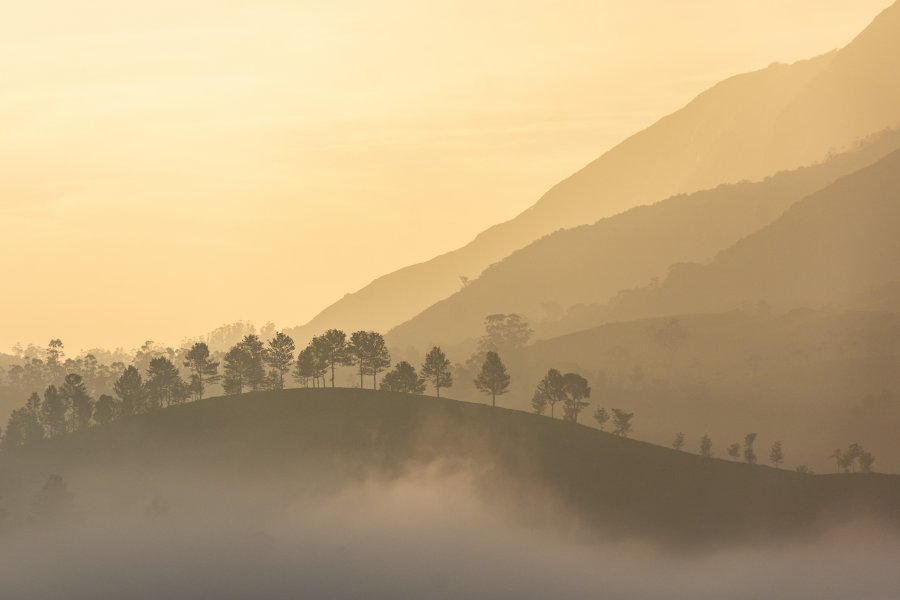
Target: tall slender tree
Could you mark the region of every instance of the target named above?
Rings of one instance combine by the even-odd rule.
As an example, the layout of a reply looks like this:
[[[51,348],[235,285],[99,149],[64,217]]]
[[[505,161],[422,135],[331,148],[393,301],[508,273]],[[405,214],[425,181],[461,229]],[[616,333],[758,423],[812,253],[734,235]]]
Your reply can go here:
[[[183,366],[187,367],[191,372],[193,385],[193,390],[196,395],[198,400],[202,400],[204,391],[207,384],[214,383],[220,380],[221,377],[218,372],[220,362],[211,360],[209,348],[205,342],[196,342],[185,355]]]
[[[430,382],[435,389],[436,396],[440,398],[440,390],[443,388],[448,388],[452,386],[453,382],[452,374],[450,370],[450,362],[440,347],[436,346],[427,353],[422,369],[422,374],[425,379]]]
[[[478,377],[473,381],[477,389],[483,393],[492,395],[492,406],[496,407],[496,396],[504,394],[509,390],[510,378],[505,366],[497,353],[490,351],[485,354],[485,359]]]
[[[320,336],[313,338],[313,344],[315,351],[326,363],[330,369],[331,377],[331,387],[335,388],[335,366],[348,365],[348,360],[346,335],[343,331],[336,329],[330,329]]]
[[[360,379],[360,388],[364,388],[364,375],[369,374],[369,359],[372,344],[370,332],[366,331],[357,331],[351,334],[350,341],[347,348],[347,352],[349,358],[348,362],[353,366],[357,367],[358,374]]]
[[[711,458],[712,456],[712,441],[708,434],[704,434],[700,441],[700,455],[704,457]]]
[[[81,376],[76,373],[69,373],[64,379],[60,392],[64,400],[70,408],[71,412],[70,427],[72,431],[83,429],[89,426],[93,412],[93,400],[89,394]]]
[[[66,416],[69,409],[64,399],[55,385],[49,385],[44,393],[44,400],[41,406],[40,421],[50,437],[61,435],[67,431]]]
[[[780,468],[780,467],[784,462],[784,455],[781,442],[777,440],[772,446],[770,452],[770,461],[776,468]]]
[[[268,341],[265,356],[266,363],[270,368],[273,375],[272,379],[274,388],[280,390],[285,388],[284,375],[290,371],[294,358],[295,344],[293,338],[282,332],[277,332],[273,338]]]
[[[384,339],[383,335],[377,332],[369,332],[369,343],[368,364],[370,372],[373,377],[373,389],[377,389],[377,374],[391,366],[391,361],[389,352]]]
[[[565,382],[562,374],[557,369],[550,369],[538,384],[532,402],[533,406],[537,403],[545,406],[549,406],[551,411],[551,418],[554,418],[554,410],[557,403],[565,399],[566,395],[565,388]]]

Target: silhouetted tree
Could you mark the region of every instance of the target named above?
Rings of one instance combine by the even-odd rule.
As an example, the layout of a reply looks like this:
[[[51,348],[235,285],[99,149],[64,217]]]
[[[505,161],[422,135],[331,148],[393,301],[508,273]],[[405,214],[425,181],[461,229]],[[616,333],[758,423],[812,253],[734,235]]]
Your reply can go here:
[[[307,348],[299,352],[296,362],[294,374],[295,379],[301,382],[305,388],[308,380],[312,380],[313,387],[318,387],[319,381],[324,375],[326,368],[324,361],[321,356],[317,354],[316,349],[311,343]]]
[[[49,385],[44,393],[44,400],[41,406],[40,421],[49,436],[57,436],[67,432],[66,415],[69,409],[65,400],[54,385]]]
[[[496,352],[487,352],[480,372],[477,378],[473,380],[476,387],[480,392],[492,395],[492,406],[496,406],[496,396],[504,394],[508,391],[510,380],[509,375],[499,356]]]
[[[148,370],[146,386],[151,407],[156,408],[178,404],[184,401],[188,394],[188,390],[176,367],[168,358],[161,356],[151,360]]]
[[[117,418],[118,414],[118,404],[111,395],[104,394],[99,397],[94,408],[94,419],[98,424],[103,425],[111,422]]]
[[[294,359],[295,344],[292,338],[283,332],[279,332],[268,342],[268,346],[265,356],[266,361],[273,373],[273,387],[276,389],[284,389],[284,375],[289,372]]]
[[[34,443],[44,438],[44,429],[39,420],[41,398],[34,392],[26,402],[25,406],[14,410],[10,413],[2,446],[5,450]]]
[[[613,418],[614,434],[627,438],[631,433],[633,428],[632,421],[634,414],[617,408],[612,408]]]
[[[331,373],[331,387],[335,388],[335,367],[339,365],[344,365],[349,363],[347,352],[346,334],[343,331],[335,329],[330,329],[320,336],[316,336],[313,340],[313,345],[317,354],[322,357],[330,369]]]
[[[727,449],[727,453],[732,459],[737,460],[739,459],[741,450],[741,446],[738,442],[730,445]]]
[[[796,467],[795,471],[800,474],[807,475],[815,475],[813,469],[806,465],[800,465]]]
[[[770,461],[776,468],[780,468],[784,461],[784,456],[781,441],[776,441],[772,446],[770,452]]]
[[[852,461],[844,454],[843,450],[839,448],[840,449],[835,449],[831,456],[831,457],[835,459],[838,472],[842,471],[849,472]]]
[[[685,443],[685,437],[682,432],[678,432],[675,437],[673,441],[672,446],[675,450],[679,451],[683,450]]]
[[[369,332],[369,350],[367,359],[368,363],[368,367],[373,377],[373,389],[377,388],[377,374],[390,366],[390,355],[383,336],[377,332]]]
[[[244,370],[242,374],[242,385],[247,387],[254,391],[258,391],[265,388],[267,379],[264,366],[265,348],[263,343],[259,336],[253,334],[249,334],[244,337],[240,344],[240,346],[247,355],[247,360],[244,366]]]
[[[217,382],[221,377],[218,372],[219,366],[219,362],[211,360],[209,348],[205,342],[196,342],[186,354],[183,365],[190,370],[192,377],[192,388],[198,400],[202,399],[206,384]]]
[[[242,344],[238,343],[230,348],[223,358],[223,366],[224,374],[222,383],[224,393],[228,395],[241,394],[247,384],[245,379],[250,371],[253,367],[253,359],[250,354]]]
[[[700,441],[700,455],[708,458],[712,457],[712,441],[709,435],[704,434]]]
[[[604,427],[606,423],[610,420],[610,416],[606,410],[606,409],[601,407],[596,410],[594,414],[594,420],[598,423],[600,431],[604,431]]]
[[[538,384],[532,402],[533,407],[536,402],[545,406],[549,406],[551,411],[551,417],[553,419],[555,404],[566,399],[565,381],[563,376],[557,369],[550,369]]]
[[[424,380],[420,378],[414,366],[405,361],[401,361],[396,365],[394,369],[385,375],[381,384],[381,389],[387,391],[396,392],[421,394],[425,389],[425,384]]]
[[[147,409],[147,390],[144,385],[142,377],[137,368],[133,366],[128,366],[114,384],[114,390],[116,394],[121,402],[121,415],[127,416],[144,413]]]
[[[860,471],[864,473],[871,473],[875,460],[875,458],[873,454],[867,451],[860,452],[858,459],[860,464]]]
[[[846,460],[850,461],[849,462],[851,471],[855,470],[855,466],[856,462],[861,455],[864,451],[861,445],[857,443],[851,443],[848,447],[845,453]]]
[[[568,373],[563,376],[564,416],[565,420],[575,423],[581,411],[590,404],[584,400],[590,397],[591,390],[586,379],[575,373]]]
[[[750,464],[756,464],[757,458],[754,449],[754,444],[757,437],[757,433],[750,433],[745,436],[743,450],[744,461]]]
[[[448,388],[452,386],[453,381],[450,369],[450,362],[446,357],[440,347],[435,346],[430,350],[426,356],[422,369],[423,378],[430,382],[435,389],[437,398],[440,397],[440,392],[441,388]]]
[[[78,430],[89,427],[93,412],[93,400],[88,393],[85,385],[80,375],[75,373],[69,373],[64,379],[60,392],[64,400],[71,410],[71,430]]]
[[[360,380],[360,389],[364,388],[364,377],[368,372],[368,358],[370,346],[370,332],[366,331],[357,331],[351,334],[350,340],[347,349],[347,353],[349,358],[348,362],[353,366],[357,367]]]

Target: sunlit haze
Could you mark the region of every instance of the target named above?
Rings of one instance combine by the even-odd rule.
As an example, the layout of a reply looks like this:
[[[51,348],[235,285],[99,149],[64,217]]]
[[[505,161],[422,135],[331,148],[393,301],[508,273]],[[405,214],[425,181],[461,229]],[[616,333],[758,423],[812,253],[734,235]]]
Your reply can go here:
[[[4,261],[0,349],[60,337],[72,351],[97,346],[135,347],[148,338],[170,343],[240,319],[291,326],[303,323],[329,303],[392,270],[459,247],[488,226],[510,218],[534,203],[545,190],[622,140],[731,74],[810,57],[846,44],[890,3],[886,0],[767,0],[755,2],[632,0],[576,1],[328,2],[169,0],[146,2],[33,0],[6,4],[0,24],[0,245]]]

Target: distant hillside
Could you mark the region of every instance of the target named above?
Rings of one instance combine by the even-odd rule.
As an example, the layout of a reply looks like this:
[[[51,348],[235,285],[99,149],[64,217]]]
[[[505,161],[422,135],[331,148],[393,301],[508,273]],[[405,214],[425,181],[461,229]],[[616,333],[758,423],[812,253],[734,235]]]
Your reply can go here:
[[[535,343],[515,363],[513,390],[503,404],[528,411],[533,387],[550,367],[582,373],[592,383],[591,412],[598,406],[623,408],[634,412],[641,438],[668,445],[679,431],[686,434],[690,448],[696,448],[702,434],[711,434],[719,453],[749,432],[758,432],[763,449],[776,440],[783,442],[793,460],[821,470],[833,469],[830,450],[855,442],[862,443],[878,457],[878,470],[900,471],[900,374],[900,313],[803,309],[781,314],[761,310],[685,315],[611,323]]]
[[[689,264],[677,265],[661,286],[622,292],[609,306],[607,320],[617,320],[698,312],[716,312],[737,308],[754,308],[762,301],[775,310],[852,304],[863,294],[871,293],[897,280],[900,275],[900,152],[894,152],[874,165],[846,177],[795,205],[776,221],[722,252],[708,265]]]
[[[705,260],[779,217],[792,204],[848,174],[871,164],[900,147],[900,131],[889,131],[873,137],[852,152],[837,155],[817,165],[780,173],[759,182],[726,185],[630,210],[591,225],[555,232],[521,249],[488,269],[468,286],[390,331],[388,338],[392,346],[426,348],[433,344],[452,345],[482,334],[484,316],[496,313],[517,313],[525,315],[542,338],[541,321],[553,321],[573,305],[606,302],[620,290],[645,285],[654,277],[663,278],[672,263]],[[560,326],[549,324],[551,332],[560,333]]]
[[[439,460],[447,468],[471,470],[480,491],[508,512],[537,510],[542,503],[560,503],[597,530],[626,535],[647,535],[683,544],[729,539],[764,539],[810,531],[823,519],[872,514],[900,526],[900,477],[883,475],[807,476],[787,471],[704,458],[525,413],[427,397],[341,389],[280,391],[204,400],[57,439],[41,445],[0,456],[0,485],[11,517],[21,511],[29,495],[49,473],[61,473],[74,492],[118,486],[118,505],[129,505],[133,481],[140,481],[150,495],[165,473],[180,473],[184,484],[159,496],[155,502],[174,502],[202,482],[229,480],[252,498],[252,487],[294,482],[315,489],[335,489],[344,480],[399,479]],[[154,498],[143,497],[143,507]]]
[[[759,179],[776,172],[812,163],[871,134],[900,123],[900,87],[894,75],[900,71],[900,4],[893,4],[845,49],[790,65],[774,65],[760,71],[733,77],[711,88],[682,109],[628,139],[548,191],[536,204],[511,221],[489,228],[463,248],[382,277],[333,304],[292,334],[300,340],[328,327],[390,329],[459,289],[459,276],[477,277],[483,269],[536,239],[557,229],[591,223],[635,206],[731,182]]]

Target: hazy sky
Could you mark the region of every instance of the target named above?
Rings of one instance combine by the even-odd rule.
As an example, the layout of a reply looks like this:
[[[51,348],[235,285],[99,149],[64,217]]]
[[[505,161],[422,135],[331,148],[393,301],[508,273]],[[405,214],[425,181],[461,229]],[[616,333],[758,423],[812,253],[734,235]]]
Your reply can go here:
[[[698,0],[416,1],[160,0],[124,3],[119,0],[32,0],[5,4],[0,21],[0,244],[3,259],[0,348],[62,336],[70,351],[100,345],[134,347],[147,338],[173,343],[227,322],[243,319],[300,325],[329,302],[388,271],[462,245],[487,226],[516,215],[551,185],[727,75],[814,55],[849,42],[890,0]]]

